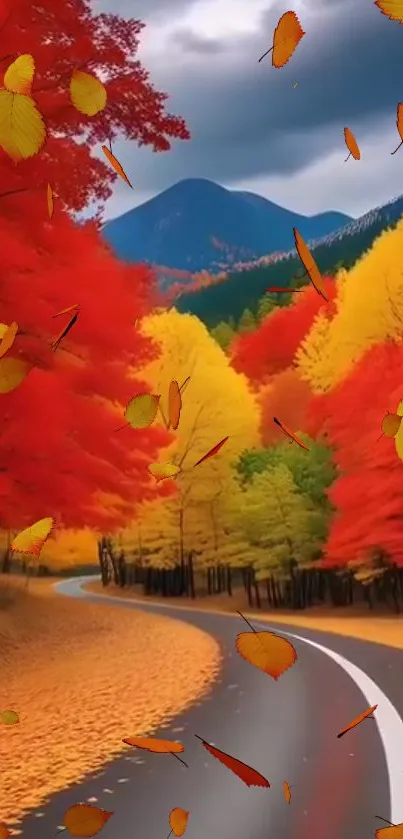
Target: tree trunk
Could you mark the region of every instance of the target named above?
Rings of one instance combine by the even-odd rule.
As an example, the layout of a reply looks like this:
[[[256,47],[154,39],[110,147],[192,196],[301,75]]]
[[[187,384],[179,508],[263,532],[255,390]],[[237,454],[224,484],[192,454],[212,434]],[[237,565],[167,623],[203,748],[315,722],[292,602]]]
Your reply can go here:
[[[232,597],[233,593],[232,588],[232,570],[230,566],[226,566],[226,589],[229,596]]]
[[[194,575],[193,554],[192,549],[189,553],[188,558],[189,588],[190,596],[192,600],[196,598]]]

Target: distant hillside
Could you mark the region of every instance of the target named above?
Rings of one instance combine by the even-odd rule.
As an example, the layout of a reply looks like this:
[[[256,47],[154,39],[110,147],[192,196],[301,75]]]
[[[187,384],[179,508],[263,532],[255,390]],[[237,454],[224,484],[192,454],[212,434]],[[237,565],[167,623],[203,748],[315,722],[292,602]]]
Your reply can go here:
[[[254,193],[230,191],[209,180],[199,179],[187,179],[178,183],[144,204],[105,224],[103,228],[103,235],[119,257],[130,262],[146,262],[156,265],[195,272],[204,269],[212,273],[216,273],[237,263],[255,259],[269,253],[287,251],[293,246],[292,229],[295,225],[305,238],[315,239],[334,232],[350,222],[351,218],[337,212],[329,212],[310,217],[299,215],[283,208]]]
[[[301,274],[301,263],[293,249],[279,258],[273,256],[264,258],[254,263],[240,266],[238,270],[229,273],[226,279],[216,284],[195,291],[183,292],[177,302],[178,311],[194,313],[211,328],[231,317],[238,321],[246,307],[255,313],[260,299],[268,287],[277,285],[286,287],[290,285],[296,286],[294,277]],[[386,228],[393,227],[403,214],[403,195],[385,205],[372,210],[342,229],[318,241],[308,241],[321,272],[332,274],[340,267],[351,267],[371,246],[375,238]]]

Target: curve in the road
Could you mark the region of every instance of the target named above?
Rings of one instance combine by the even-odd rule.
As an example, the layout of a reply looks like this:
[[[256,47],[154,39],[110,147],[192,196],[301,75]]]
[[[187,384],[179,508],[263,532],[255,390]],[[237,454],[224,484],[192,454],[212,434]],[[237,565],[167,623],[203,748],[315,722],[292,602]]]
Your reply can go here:
[[[277,684],[243,661],[234,650],[237,616],[127,600],[84,591],[82,586],[88,577],[58,583],[58,593],[97,602],[115,601],[121,606],[161,614],[195,625],[217,638],[223,653],[222,673],[209,693],[154,735],[179,737],[185,746],[190,771],[143,753],[125,753],[88,777],[52,797],[40,813],[29,813],[21,825],[26,839],[41,839],[56,829],[66,808],[77,801],[95,800],[107,810],[114,801],[114,816],[103,830],[103,839],[132,839],[133,830],[146,839],[163,834],[168,812],[175,806],[184,806],[192,815],[190,839],[203,839],[211,833],[223,839],[243,839],[246,833],[255,839],[267,839],[268,833],[279,839],[312,839],[312,835],[329,839],[353,839],[374,834],[374,813],[399,821],[397,797],[403,766],[397,766],[403,735],[403,725],[396,708],[403,711],[402,652],[381,646],[304,630],[304,635],[293,633],[293,627],[274,627],[276,633],[293,635],[300,665],[290,669]],[[253,766],[273,783],[269,791],[249,789],[206,754],[194,737],[195,733]],[[377,723],[365,723],[341,740],[335,738],[338,730],[363,711],[363,704],[378,704]],[[281,791],[283,779],[293,784],[291,807],[285,804]],[[122,736],[130,735],[130,708],[123,724]],[[378,684],[385,688],[380,697]]]

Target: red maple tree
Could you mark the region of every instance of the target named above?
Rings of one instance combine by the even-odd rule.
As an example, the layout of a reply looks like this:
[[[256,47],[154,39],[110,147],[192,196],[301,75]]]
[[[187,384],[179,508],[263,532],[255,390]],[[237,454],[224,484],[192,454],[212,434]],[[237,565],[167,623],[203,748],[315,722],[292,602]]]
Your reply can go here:
[[[261,407],[261,433],[263,445],[267,446],[285,441],[284,434],[273,421],[274,416],[295,432],[306,431],[306,413],[311,397],[311,392],[307,383],[300,378],[296,370],[290,367],[273,377],[270,384],[266,385],[259,394],[259,400]]]
[[[380,551],[403,567],[403,463],[398,457],[393,439],[380,437],[382,420],[387,411],[394,412],[403,397],[402,376],[403,350],[398,344],[386,343],[372,348],[353,369],[350,375],[330,393],[313,399],[308,411],[310,432],[325,439],[334,451],[334,461],[338,470],[338,476],[328,493],[335,512],[325,550],[325,563],[344,565],[353,560],[368,558],[372,552]]]
[[[0,527],[17,530],[43,516],[54,515],[59,524],[72,527],[91,526],[110,530],[135,516],[135,503],[156,492],[147,472],[147,463],[157,459],[159,450],[171,437],[160,426],[137,432],[129,428],[115,434],[115,429],[124,423],[121,407],[137,392],[148,388],[145,382],[134,379],[129,367],[139,369],[159,350],[134,327],[134,319],[145,316],[157,299],[154,275],[143,266],[129,266],[118,262],[103,242],[95,224],[76,225],[64,210],[81,210],[91,202],[106,200],[116,175],[106,163],[91,156],[93,147],[119,134],[160,151],[169,149],[169,138],[189,136],[183,120],[164,113],[165,96],[155,91],[136,56],[142,24],[112,15],[92,15],[89,2],[77,0],[55,3],[51,0],[12,0],[0,10],[0,35],[3,45],[4,71],[18,53],[30,52],[37,63],[33,95],[48,127],[48,138],[39,155],[15,165],[0,149],[0,245],[3,259],[0,281],[0,320],[5,323],[16,320],[20,329],[10,355],[26,359],[34,367],[17,390],[1,396],[3,408],[0,441]],[[103,74],[108,96],[107,109],[93,118],[84,117],[71,106],[68,90],[71,73],[74,67]],[[79,320],[55,353],[49,344],[66,322],[52,315],[73,304],[80,304]],[[45,186],[49,181],[58,199],[52,221],[47,218]],[[101,505],[98,492],[115,496],[117,501]],[[171,491],[170,481],[161,492]]]
[[[330,316],[334,314],[334,301],[336,294],[336,284],[329,278],[325,278],[325,288],[330,303],[325,302],[311,285],[305,287],[303,291],[295,295],[293,300],[289,306],[275,309],[267,315],[256,330],[250,333],[237,336],[231,348],[232,363],[237,371],[246,374],[251,381],[258,386],[267,383],[271,377],[291,365],[298,347],[308,332],[320,309]]]

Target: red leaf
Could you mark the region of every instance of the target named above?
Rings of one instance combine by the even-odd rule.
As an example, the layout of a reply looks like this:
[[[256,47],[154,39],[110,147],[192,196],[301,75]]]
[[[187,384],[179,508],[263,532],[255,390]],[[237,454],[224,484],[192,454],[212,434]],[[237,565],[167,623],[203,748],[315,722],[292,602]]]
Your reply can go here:
[[[270,783],[264,776],[248,765],[211,745],[196,734],[195,736],[201,741],[203,746],[211,755],[217,759],[239,778],[249,787],[253,786],[266,787],[270,787]]]

